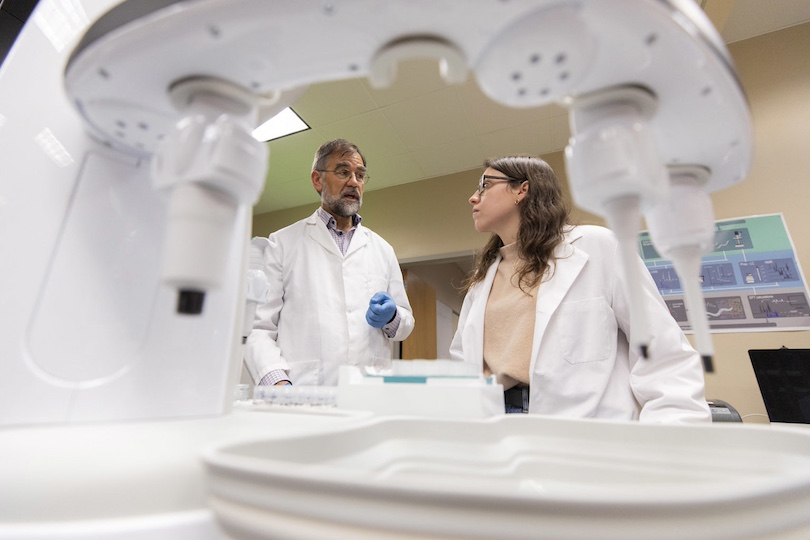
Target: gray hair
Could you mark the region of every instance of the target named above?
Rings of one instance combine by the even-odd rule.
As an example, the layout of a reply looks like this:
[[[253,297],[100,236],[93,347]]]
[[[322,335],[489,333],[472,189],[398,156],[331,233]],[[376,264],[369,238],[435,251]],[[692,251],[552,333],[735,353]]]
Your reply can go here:
[[[364,166],[367,166],[366,159],[357,146],[344,139],[336,139],[325,143],[317,150],[313,163],[312,170],[323,170],[327,165],[329,157],[333,155],[342,156],[350,155],[355,153],[360,155]]]

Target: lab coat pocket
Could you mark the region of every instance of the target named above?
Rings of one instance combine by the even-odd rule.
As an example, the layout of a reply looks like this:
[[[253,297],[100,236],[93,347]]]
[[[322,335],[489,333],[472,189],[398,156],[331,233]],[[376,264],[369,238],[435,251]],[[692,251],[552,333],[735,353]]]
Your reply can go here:
[[[605,361],[615,355],[617,324],[611,308],[602,297],[562,303],[555,314],[559,343],[562,358],[569,364],[576,364]]]
[[[316,386],[320,384],[320,370],[321,372],[320,360],[316,359],[314,360],[298,361],[296,362],[288,360],[290,381],[295,385],[302,386]]]
[[[369,298],[378,292],[388,292],[388,280],[381,276],[368,275],[370,276],[366,276],[367,290],[369,294]]]

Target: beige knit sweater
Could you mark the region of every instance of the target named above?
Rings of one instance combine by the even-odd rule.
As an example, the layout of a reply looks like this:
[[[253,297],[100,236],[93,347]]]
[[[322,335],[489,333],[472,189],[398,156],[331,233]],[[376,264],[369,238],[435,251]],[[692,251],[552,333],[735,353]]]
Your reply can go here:
[[[516,267],[519,261],[515,242],[500,248],[502,259],[499,264],[487,302],[484,323],[484,371],[486,375],[495,374],[505,390],[518,385],[528,385],[530,380],[529,370],[535,321],[536,295],[539,283],[530,289],[521,290],[518,286]]]

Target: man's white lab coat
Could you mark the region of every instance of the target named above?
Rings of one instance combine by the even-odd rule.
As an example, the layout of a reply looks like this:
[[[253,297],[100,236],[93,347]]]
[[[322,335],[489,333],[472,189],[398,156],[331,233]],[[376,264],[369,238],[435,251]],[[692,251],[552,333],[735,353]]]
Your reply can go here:
[[[536,314],[530,366],[530,413],[585,418],[636,419],[651,422],[699,422],[712,420],[705,398],[704,379],[700,357],[691,346],[664,303],[653,280],[641,261],[643,280],[630,285],[643,288],[646,310],[654,336],[650,346],[650,358],[645,360],[630,352],[627,337],[632,331],[629,324],[629,310],[623,287],[617,241],[609,229],[593,226],[578,226],[569,233],[557,249],[553,276],[544,278],[537,291]],[[485,308],[500,258],[488,270],[485,279],[470,289],[464,301],[457,330],[450,349],[451,358],[483,365],[483,331]]]
[[[270,290],[270,300],[257,308],[253,331],[249,335],[245,351],[245,363],[254,380],[258,381],[272,369],[286,369],[294,385],[337,385],[339,365],[366,365],[376,357],[391,358],[392,350],[391,341],[401,341],[409,336],[413,328],[414,320],[405,290],[401,271],[392,247],[377,234],[361,225],[357,227],[346,255],[342,254],[317,212],[309,217],[269,235],[270,246],[265,250],[265,268]],[[395,336],[389,339],[381,329],[371,327],[364,318],[371,298],[378,291],[386,291],[396,303],[401,320]]]

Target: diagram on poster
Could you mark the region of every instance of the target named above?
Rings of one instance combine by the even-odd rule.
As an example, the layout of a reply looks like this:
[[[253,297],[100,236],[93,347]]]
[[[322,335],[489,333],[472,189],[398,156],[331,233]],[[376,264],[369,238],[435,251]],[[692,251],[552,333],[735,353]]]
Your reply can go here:
[[[810,327],[810,295],[782,214],[775,214],[716,221],[715,250],[703,258],[700,277],[710,329],[717,332],[804,330]],[[671,262],[662,258],[654,248],[648,232],[641,232],[640,237],[640,253],[671,313],[684,331],[691,330],[680,281]]]

